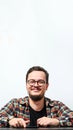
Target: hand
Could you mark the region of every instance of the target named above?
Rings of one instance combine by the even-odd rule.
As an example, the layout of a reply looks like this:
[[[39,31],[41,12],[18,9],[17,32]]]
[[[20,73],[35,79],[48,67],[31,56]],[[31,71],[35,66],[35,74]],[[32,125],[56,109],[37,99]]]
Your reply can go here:
[[[41,117],[43,118],[39,118],[37,121],[37,126],[41,126],[45,127],[50,126],[58,126],[59,124],[59,120],[55,118]]]
[[[26,127],[26,126],[30,121],[29,120],[25,121],[24,119],[20,118],[11,118],[13,119],[9,120],[9,125],[12,127]]]

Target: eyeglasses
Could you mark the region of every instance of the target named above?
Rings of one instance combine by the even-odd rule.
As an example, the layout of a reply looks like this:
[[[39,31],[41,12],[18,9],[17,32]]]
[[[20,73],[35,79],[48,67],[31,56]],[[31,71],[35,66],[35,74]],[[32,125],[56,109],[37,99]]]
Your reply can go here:
[[[37,80],[31,79],[29,80],[27,80],[27,82],[30,86],[34,86],[36,82],[39,86],[42,86],[46,84],[46,81],[45,81],[41,79],[36,81]]]

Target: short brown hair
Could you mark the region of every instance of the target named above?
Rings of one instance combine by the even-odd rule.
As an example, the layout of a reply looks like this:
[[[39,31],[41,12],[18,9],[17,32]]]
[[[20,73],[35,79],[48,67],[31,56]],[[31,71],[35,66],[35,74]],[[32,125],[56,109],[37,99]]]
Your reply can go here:
[[[43,67],[39,66],[35,66],[31,67],[27,72],[26,77],[26,83],[28,78],[29,73],[33,72],[34,71],[43,71],[45,73],[46,77],[46,83],[48,83],[49,77],[49,72],[48,74],[47,69],[46,71]]]

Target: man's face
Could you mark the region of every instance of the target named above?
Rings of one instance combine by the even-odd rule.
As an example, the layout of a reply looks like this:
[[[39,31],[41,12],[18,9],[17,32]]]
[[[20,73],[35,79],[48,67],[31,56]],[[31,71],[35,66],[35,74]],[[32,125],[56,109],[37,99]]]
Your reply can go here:
[[[46,84],[46,77],[44,72],[42,71],[34,71],[30,73],[29,73],[26,85],[29,96],[32,100],[37,101],[43,98],[46,90],[47,90],[48,86],[48,84]]]

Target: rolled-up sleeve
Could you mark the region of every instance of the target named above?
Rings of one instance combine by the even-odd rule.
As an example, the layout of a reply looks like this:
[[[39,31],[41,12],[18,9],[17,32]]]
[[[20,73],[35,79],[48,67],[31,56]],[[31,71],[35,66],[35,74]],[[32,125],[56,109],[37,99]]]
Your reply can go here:
[[[70,110],[67,106],[60,102],[59,106],[60,104],[60,108],[58,112],[58,119],[61,127],[62,126],[73,126],[73,111]]]
[[[0,111],[0,127],[7,127],[8,125],[8,123],[9,119],[13,118],[14,106],[14,99],[13,99],[3,107]]]

